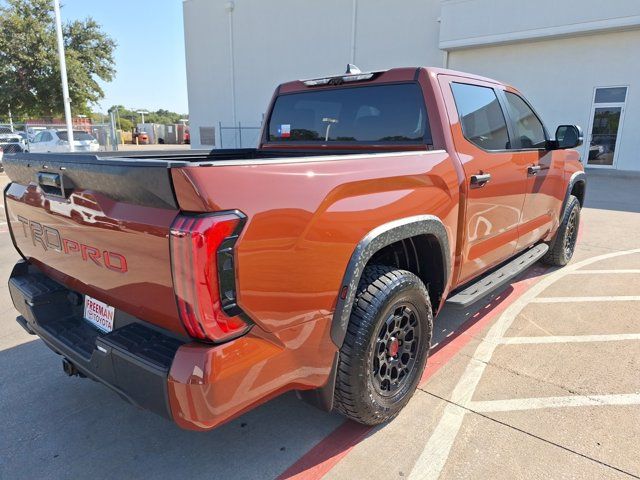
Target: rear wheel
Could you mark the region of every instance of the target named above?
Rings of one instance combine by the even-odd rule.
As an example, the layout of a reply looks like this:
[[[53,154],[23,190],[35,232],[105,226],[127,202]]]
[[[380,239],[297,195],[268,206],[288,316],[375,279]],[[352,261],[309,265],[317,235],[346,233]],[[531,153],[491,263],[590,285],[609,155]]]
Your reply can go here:
[[[415,392],[426,362],[431,339],[433,322],[431,306],[427,291],[421,280],[411,272],[385,266],[373,265],[365,268],[358,289],[345,339],[340,354],[335,392],[335,404],[338,411],[357,422],[369,425],[382,423],[396,416]]]
[[[557,266],[564,266],[571,260],[576,246],[579,228],[580,216],[581,207],[579,201],[575,196],[571,195],[568,200],[559,226],[555,236],[550,245],[549,251],[545,255],[542,260],[545,264]]]

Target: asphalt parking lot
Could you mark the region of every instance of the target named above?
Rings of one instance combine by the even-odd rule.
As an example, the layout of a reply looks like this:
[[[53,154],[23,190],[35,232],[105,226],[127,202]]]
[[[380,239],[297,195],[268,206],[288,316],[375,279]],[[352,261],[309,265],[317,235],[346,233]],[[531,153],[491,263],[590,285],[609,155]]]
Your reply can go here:
[[[463,478],[640,478],[640,176],[590,172],[579,243],[572,264],[559,270],[536,266],[495,297],[464,311],[445,310],[437,320],[431,359],[419,390],[397,420],[372,430],[319,411],[298,400],[294,394],[286,394],[210,433],[184,432],[167,421],[128,405],[100,384],[63,375],[60,358],[18,326],[4,280],[0,292],[0,478],[258,478],[343,479],[366,478],[454,479]],[[10,242],[5,221],[0,218],[0,278],[6,279],[17,256]],[[0,174],[0,184],[4,186],[7,177]]]

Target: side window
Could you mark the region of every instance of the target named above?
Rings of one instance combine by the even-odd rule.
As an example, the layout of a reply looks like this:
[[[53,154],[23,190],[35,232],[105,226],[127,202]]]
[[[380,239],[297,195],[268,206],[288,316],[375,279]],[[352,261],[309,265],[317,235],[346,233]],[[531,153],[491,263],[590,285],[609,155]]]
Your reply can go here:
[[[42,141],[44,142],[48,142],[52,140],[52,135],[48,132],[44,132],[42,137]]]
[[[39,132],[34,138],[33,142],[35,143],[42,142],[43,132]]]
[[[546,138],[543,125],[536,115],[524,100],[519,96],[509,92],[505,92],[507,103],[509,107],[509,111],[514,123],[515,132],[515,136],[520,145],[514,145],[515,148],[544,148],[546,143]]]
[[[509,137],[505,117],[497,98],[495,91],[491,88],[476,85],[453,83],[451,85],[463,132],[465,136],[469,141],[486,150],[501,150],[510,148]]]

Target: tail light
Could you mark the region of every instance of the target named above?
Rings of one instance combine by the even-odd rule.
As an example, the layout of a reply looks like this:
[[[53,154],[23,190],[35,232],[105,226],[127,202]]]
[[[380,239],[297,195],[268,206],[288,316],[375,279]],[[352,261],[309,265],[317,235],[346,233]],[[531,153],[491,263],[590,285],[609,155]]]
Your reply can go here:
[[[189,334],[196,339],[208,340],[219,342],[243,334],[250,326],[240,318],[241,311],[236,302],[235,265],[234,246],[245,221],[244,215],[237,211],[204,215],[179,215],[173,223],[170,236],[173,280],[177,304],[181,320]]]

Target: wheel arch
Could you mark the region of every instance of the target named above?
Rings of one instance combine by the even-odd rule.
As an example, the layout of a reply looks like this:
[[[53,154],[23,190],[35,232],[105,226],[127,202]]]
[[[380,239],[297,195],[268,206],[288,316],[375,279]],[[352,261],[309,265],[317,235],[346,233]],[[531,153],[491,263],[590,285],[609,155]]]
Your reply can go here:
[[[331,335],[332,341],[339,348],[343,345],[358,285],[364,269],[371,261],[393,251],[404,252],[405,259],[400,258],[398,264],[380,262],[384,264],[393,265],[413,272],[426,284],[431,284],[430,295],[434,311],[438,310],[442,294],[448,283],[451,270],[448,237],[445,226],[438,217],[431,215],[419,215],[391,221],[372,230],[357,244],[347,266],[339,292],[347,291],[343,299],[339,294],[332,320]]]
[[[447,233],[443,223],[438,217],[431,215],[421,215],[396,220],[382,225],[372,230],[356,245],[348,264],[341,283],[340,292],[347,288],[345,299],[339,294],[335,310],[333,315],[330,334],[333,342],[340,350],[344,341],[358,285],[364,269],[377,254],[402,242],[409,239],[422,238],[433,239],[437,244],[432,241],[423,242],[421,246],[428,248],[438,247],[438,251],[432,254],[439,256],[442,267],[440,271],[442,288],[446,288],[451,272],[449,243]],[[339,357],[339,351],[336,351],[327,381],[321,388],[297,392],[301,399],[325,411],[333,410],[334,395]],[[423,281],[425,277],[418,275]],[[433,304],[435,313],[437,306]]]
[[[585,199],[586,191],[586,175],[584,171],[577,171],[571,175],[570,179],[568,183],[560,214],[562,216],[570,196],[573,195],[577,197],[581,207],[583,207]]]

